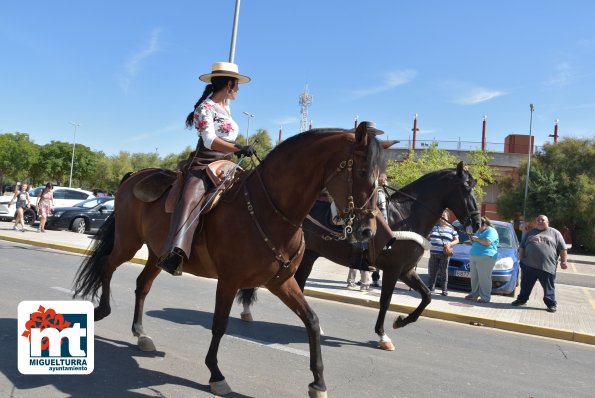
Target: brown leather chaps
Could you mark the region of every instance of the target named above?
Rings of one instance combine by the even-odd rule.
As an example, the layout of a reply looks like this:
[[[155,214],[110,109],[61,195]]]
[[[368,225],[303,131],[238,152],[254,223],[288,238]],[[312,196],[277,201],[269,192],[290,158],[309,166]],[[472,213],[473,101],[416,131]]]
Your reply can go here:
[[[186,162],[178,167],[183,170],[184,182],[177,204],[171,218],[169,234],[160,254],[161,259],[176,248],[181,249],[185,255],[185,259],[189,259],[192,243],[196,229],[199,224],[199,218],[203,202],[204,192],[212,187],[212,183],[208,180],[205,169],[208,164],[216,160],[223,159],[230,159],[232,154],[223,153],[205,148],[201,139],[198,144],[196,151],[192,152]]]

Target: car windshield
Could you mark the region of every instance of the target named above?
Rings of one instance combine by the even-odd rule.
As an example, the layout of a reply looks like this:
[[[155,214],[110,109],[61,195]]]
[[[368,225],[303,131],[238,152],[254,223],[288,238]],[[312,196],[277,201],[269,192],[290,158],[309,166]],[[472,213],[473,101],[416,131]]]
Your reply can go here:
[[[498,234],[499,238],[499,243],[498,247],[505,248],[512,248],[512,244],[513,240],[511,235],[511,231],[505,226],[501,226],[495,225],[495,228]]]
[[[29,196],[32,197],[38,197],[43,189],[45,187],[38,187],[29,191]]]
[[[514,240],[511,234],[511,230],[505,226],[494,225],[499,237],[499,243],[498,247],[503,248],[512,248]],[[467,234],[459,231],[459,241],[466,244],[472,244]],[[457,220],[452,224],[457,228],[461,229],[461,223]]]
[[[92,208],[106,201],[96,198],[92,198],[79,203],[75,205],[75,207],[90,208]]]

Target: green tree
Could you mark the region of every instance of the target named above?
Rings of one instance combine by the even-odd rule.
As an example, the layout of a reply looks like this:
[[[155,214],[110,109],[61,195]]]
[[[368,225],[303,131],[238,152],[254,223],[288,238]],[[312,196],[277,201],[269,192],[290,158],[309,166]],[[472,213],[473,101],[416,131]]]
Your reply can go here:
[[[397,187],[402,187],[414,181],[428,173],[436,170],[455,167],[459,160],[444,149],[439,149],[437,143],[433,143],[426,149],[417,153],[411,148],[406,158],[401,161],[388,161],[386,170],[389,182]]]
[[[167,155],[161,160],[160,167],[172,170],[176,170],[180,161],[185,160],[189,157],[190,153],[194,150],[188,145],[181,153],[177,154],[172,153]]]
[[[595,251],[595,230],[593,226],[595,222],[595,172],[595,146],[593,140],[567,138],[556,144],[546,144],[542,152],[536,153],[531,162],[526,209],[527,220],[531,220],[541,213],[547,215],[553,228],[561,229],[566,226],[572,231],[574,246],[581,246],[590,251]],[[526,161],[518,168],[518,174],[503,181],[497,203],[498,213],[510,217],[523,212],[524,196],[527,166]]]
[[[58,185],[66,185],[69,181],[70,169],[72,154],[72,145],[68,143],[57,141],[51,141],[51,142],[42,146],[40,150],[40,157],[35,167],[36,175],[43,176],[42,180],[49,180]]]
[[[88,188],[93,188],[93,183],[90,178],[93,176],[97,166],[98,155],[87,146],[80,144],[76,144],[75,147],[74,161],[72,169],[73,186],[75,185],[74,181],[78,181],[77,187]]]
[[[477,182],[474,192],[477,200],[481,201],[485,194],[484,188],[489,184],[492,184],[496,182],[495,180],[493,168],[489,166],[489,162],[492,158],[488,152],[480,149],[470,151],[467,155],[468,159],[468,166],[469,170]]]
[[[33,164],[37,162],[39,155],[39,146],[31,141],[28,134],[17,132],[13,134],[8,133],[0,135],[0,179],[7,177],[15,180],[30,181],[30,170]]]
[[[157,153],[135,153],[130,156],[130,161],[133,168],[133,171],[137,171],[148,168],[155,168],[160,166],[161,161]]]
[[[254,144],[254,148],[257,154],[260,159],[264,159],[273,148],[272,141],[268,132],[266,129],[258,129],[257,132],[249,137],[248,144],[250,145]],[[239,135],[236,141],[239,145],[246,145],[246,141],[245,136]],[[249,169],[253,167],[251,162],[243,161],[241,165],[244,169]]]
[[[387,164],[387,175],[389,179],[389,183],[398,187],[402,187],[416,180],[429,172],[447,168],[454,168],[461,161],[456,156],[452,155],[449,151],[438,148],[438,143],[433,143],[426,149],[417,153],[411,148],[406,158],[401,161],[389,161]],[[488,152],[484,152],[480,150],[475,150],[468,153],[468,166],[471,173],[477,181],[475,189],[475,196],[479,202],[485,195],[484,187],[488,184],[495,182],[492,168],[488,166],[489,161],[491,158]]]

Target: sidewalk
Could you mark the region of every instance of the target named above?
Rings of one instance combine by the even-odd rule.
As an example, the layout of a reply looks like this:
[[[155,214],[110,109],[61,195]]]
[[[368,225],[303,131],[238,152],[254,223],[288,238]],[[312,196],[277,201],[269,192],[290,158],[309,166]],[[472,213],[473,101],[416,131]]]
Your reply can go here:
[[[537,283],[526,307],[513,307],[509,304],[513,299],[509,297],[494,295],[491,303],[482,305],[469,302],[463,298],[468,292],[450,290],[448,297],[433,294],[431,303],[421,316],[477,325],[595,345],[595,289],[565,285],[556,285],[556,292],[559,305],[556,313],[548,313],[542,300],[543,290]],[[322,258],[317,260],[306,287],[305,295],[331,300],[377,308],[380,295],[380,289],[372,287],[368,293],[346,288],[347,268]],[[0,222],[0,239],[15,242],[84,254],[93,240],[93,235],[78,234],[66,231],[48,231],[44,233],[38,233],[31,227],[27,232],[13,231],[11,222]],[[420,300],[418,294],[399,282],[394,291],[389,313],[385,322],[385,328],[390,331],[395,316],[394,312],[408,313],[418,306]],[[569,256],[571,266],[574,262],[581,264],[580,269],[589,268],[589,275],[595,275],[595,256]],[[147,250],[144,246],[130,262],[143,264],[147,257]],[[427,256],[420,261],[418,271],[425,279]]]

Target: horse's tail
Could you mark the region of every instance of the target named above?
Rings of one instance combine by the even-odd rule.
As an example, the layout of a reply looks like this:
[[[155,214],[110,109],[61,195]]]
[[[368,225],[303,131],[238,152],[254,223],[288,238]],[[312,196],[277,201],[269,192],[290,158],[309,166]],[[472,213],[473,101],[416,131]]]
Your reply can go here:
[[[100,228],[91,247],[92,253],[83,260],[75,277],[73,298],[78,297],[95,299],[98,295],[98,291],[102,283],[103,267],[105,263],[105,257],[111,253],[113,249],[115,240],[115,216],[116,212],[114,211]]]
[[[249,305],[253,305],[257,300],[257,288],[250,288],[246,289],[241,289],[237,292],[236,297],[237,302],[238,304]]]

